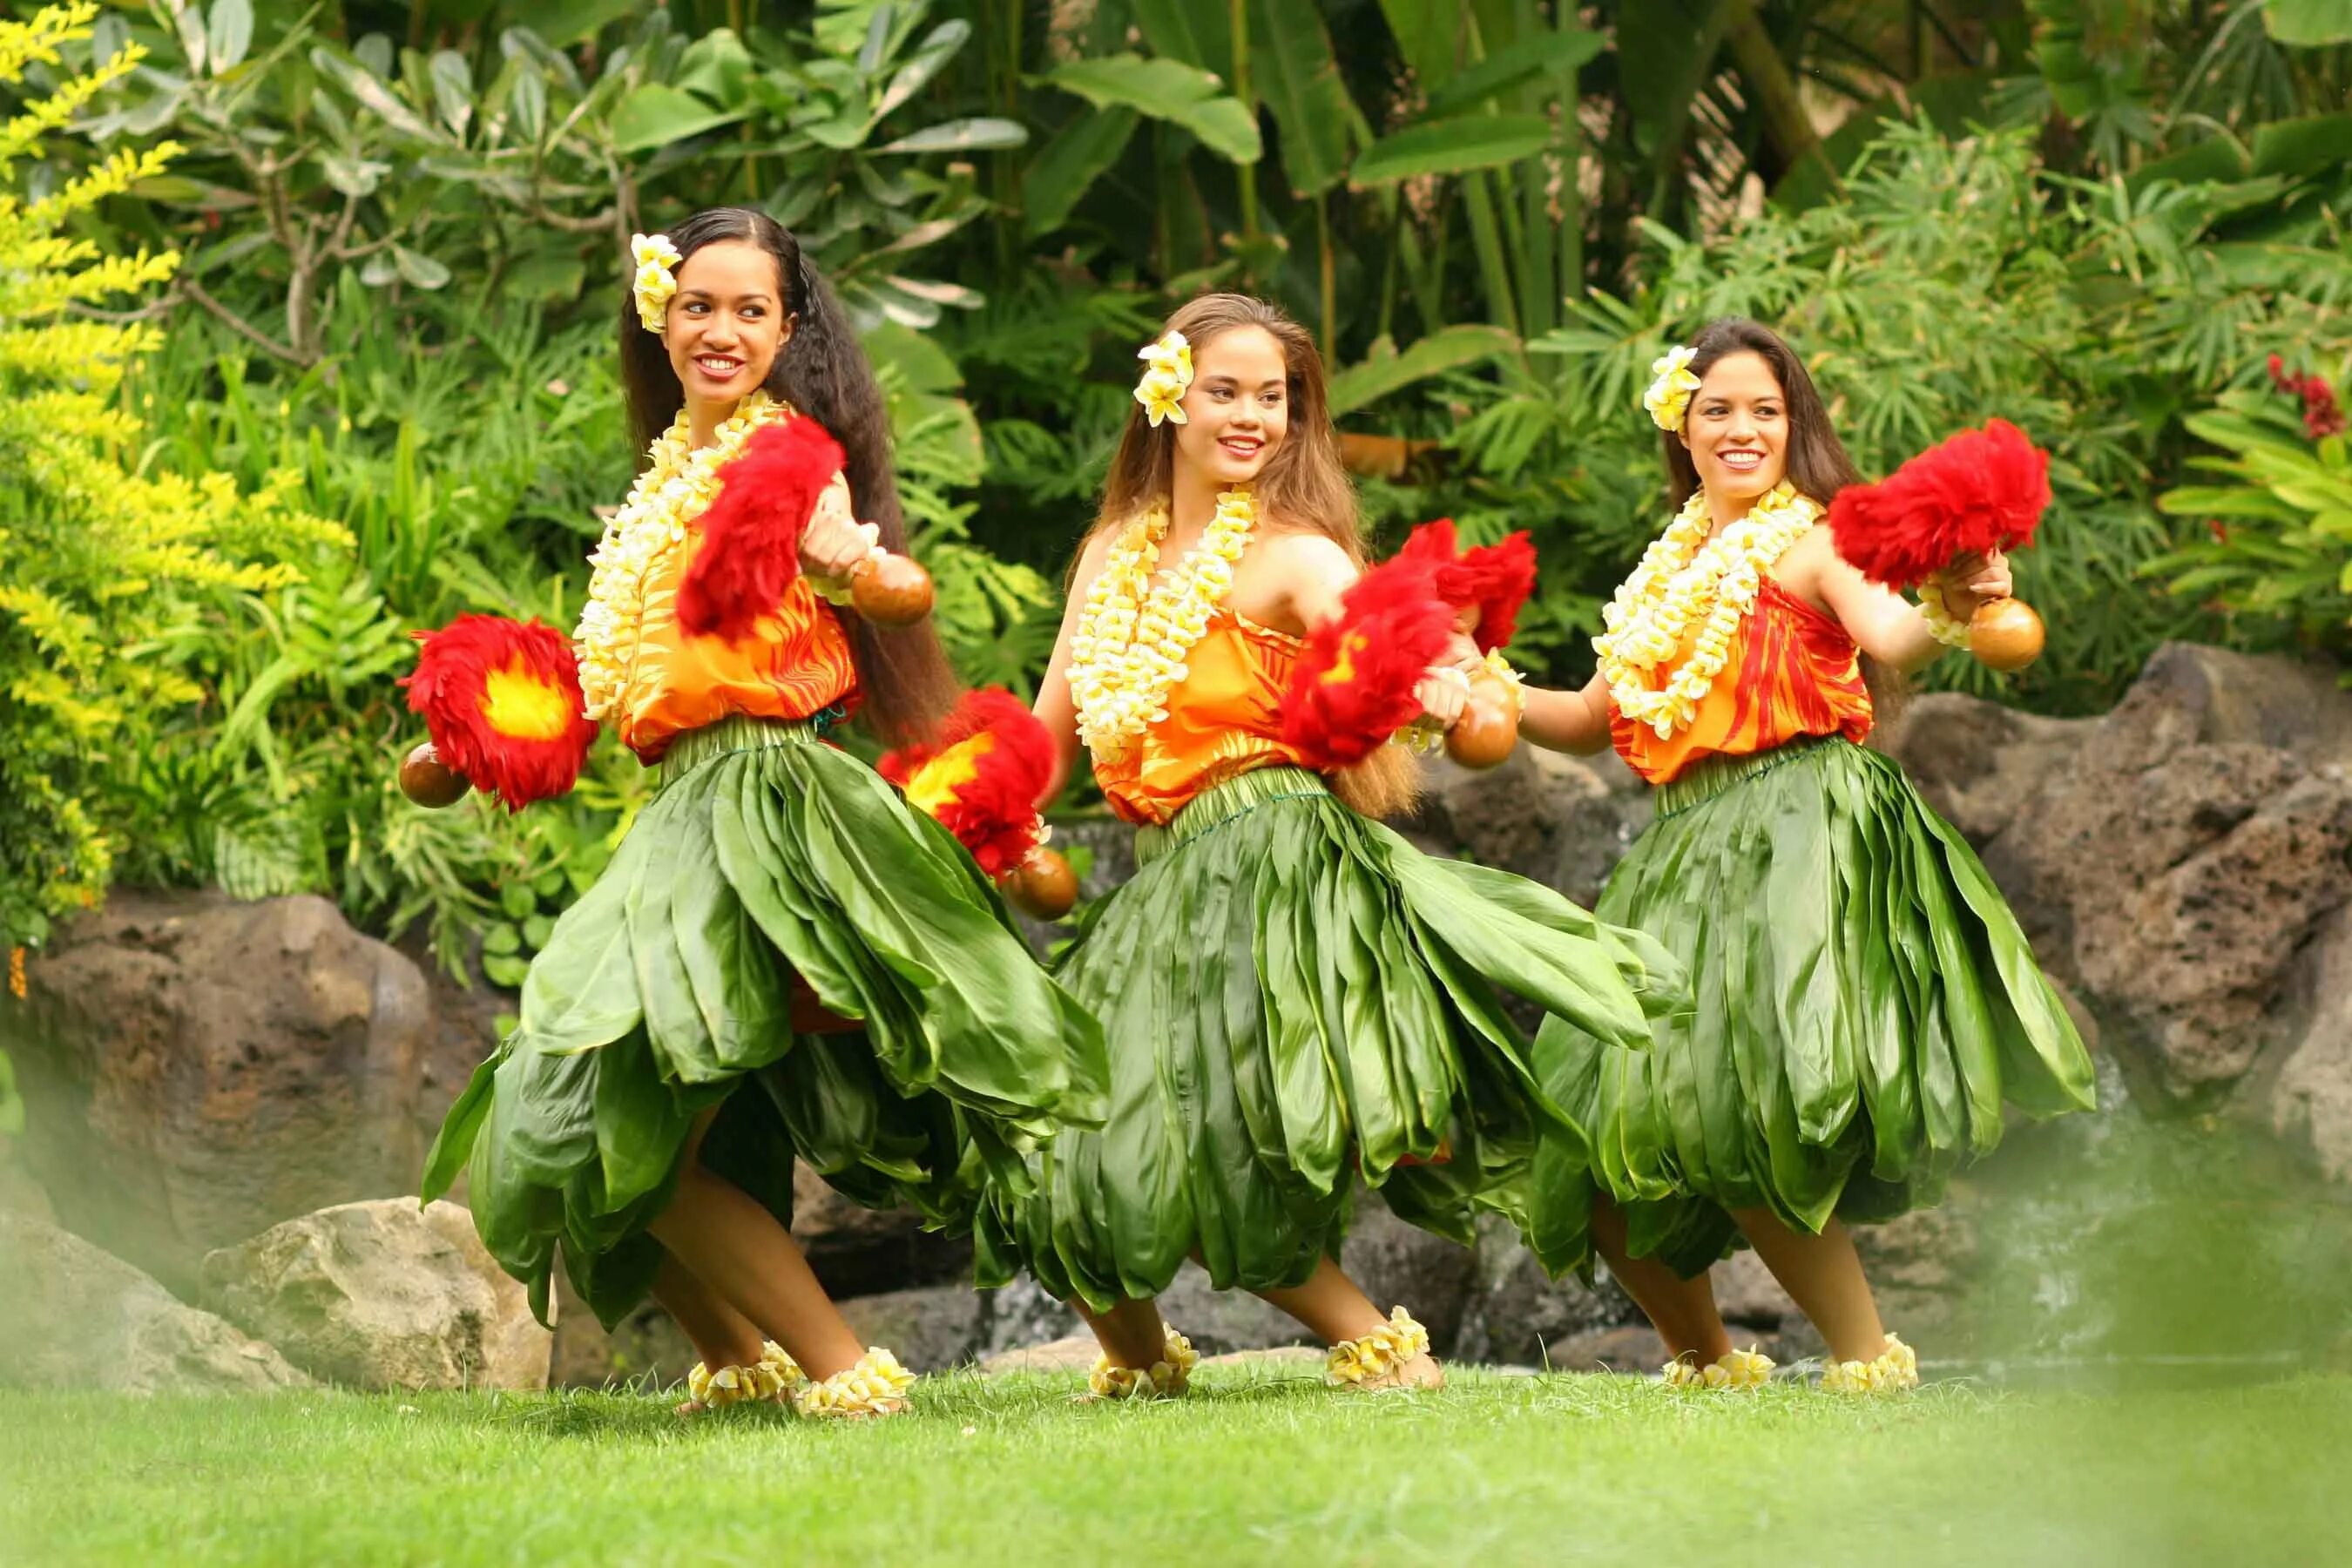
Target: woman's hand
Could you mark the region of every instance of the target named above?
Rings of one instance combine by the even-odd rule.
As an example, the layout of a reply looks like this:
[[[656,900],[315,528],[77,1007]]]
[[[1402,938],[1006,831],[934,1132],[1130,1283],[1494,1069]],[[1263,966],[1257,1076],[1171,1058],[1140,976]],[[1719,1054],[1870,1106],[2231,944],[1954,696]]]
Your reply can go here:
[[[1415,689],[1415,696],[1422,705],[1424,715],[1443,728],[1449,728],[1460,719],[1468,705],[1470,689],[1467,675],[1448,664],[1440,664],[1430,668]]]
[[[878,542],[878,525],[855,522],[825,507],[819,507],[803,532],[800,542],[800,562],[803,574],[815,578],[845,579],[855,568],[870,557]]]
[[[1967,621],[1980,604],[2011,596],[2013,581],[2005,554],[1998,550],[1958,556],[1937,575],[1947,612],[1958,620]]]

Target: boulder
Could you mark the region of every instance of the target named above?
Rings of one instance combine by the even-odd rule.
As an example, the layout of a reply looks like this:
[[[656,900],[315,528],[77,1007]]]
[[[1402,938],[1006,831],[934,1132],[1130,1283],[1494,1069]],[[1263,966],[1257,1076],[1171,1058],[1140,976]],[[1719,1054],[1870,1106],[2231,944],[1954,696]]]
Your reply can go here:
[[[414,1186],[423,1148],[418,1130],[422,1065],[432,1022],[429,988],[415,965],[385,945],[355,933],[328,900],[309,896],[242,903],[216,894],[117,891],[103,909],[63,926],[54,947],[28,965],[28,1006],[0,1008],[0,1045],[13,1058],[26,1104],[25,1158],[65,1224],[183,1291],[192,1289],[203,1256],[301,1213]]]
[[[2317,1167],[2335,1182],[2352,1183],[2352,909],[2340,909],[2322,926],[2302,967],[2301,981],[2286,1009],[2299,1034],[2281,1054],[2280,1067],[2263,1096],[2268,1124],[2275,1133],[2307,1152]]]
[[[275,1350],[213,1314],[188,1308],[142,1271],[68,1232],[21,1215],[0,1215],[0,1386],[38,1389],[93,1389],[142,1394],[192,1391],[259,1392],[307,1386],[310,1381]]]
[[[1491,1215],[1482,1217],[1472,1293],[1453,1352],[1455,1358],[1470,1362],[1520,1365],[1563,1364],[1555,1349],[1613,1329],[1645,1324],[1639,1310],[1601,1269],[1591,1287],[1571,1277],[1557,1281],[1549,1279],[1507,1222]]]
[[[202,1274],[204,1303],[250,1333],[266,1340],[313,1376],[349,1386],[374,1390],[493,1388],[540,1389],[548,1384],[551,1334],[533,1320],[523,1286],[506,1276],[480,1244],[467,1211],[444,1200],[422,1207],[403,1197],[347,1204],[298,1217],[205,1258]]]
[[[836,1298],[856,1297],[922,1285],[940,1284],[969,1276],[971,1241],[923,1231],[919,1215],[911,1209],[870,1210],[839,1193],[807,1165],[797,1164],[794,1172],[792,1232],[826,1290]]]
[[[860,1297],[840,1302],[841,1310],[864,1345],[887,1347],[916,1373],[937,1373],[971,1362],[986,1338],[988,1298],[965,1283],[917,1288]]]

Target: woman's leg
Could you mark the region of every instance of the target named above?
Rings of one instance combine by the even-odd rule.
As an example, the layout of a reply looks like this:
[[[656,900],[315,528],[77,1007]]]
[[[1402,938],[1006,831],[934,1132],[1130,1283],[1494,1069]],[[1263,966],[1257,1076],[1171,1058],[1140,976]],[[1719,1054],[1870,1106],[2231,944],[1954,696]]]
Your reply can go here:
[[[665,1256],[651,1289],[654,1300],[676,1321],[690,1340],[705,1367],[714,1372],[723,1367],[751,1365],[760,1361],[765,1337],[757,1325],[705,1285],[673,1256]]]
[[[1294,1318],[1328,1345],[1368,1335],[1386,1325],[1389,1320],[1328,1256],[1319,1258],[1315,1271],[1302,1286],[1256,1291],[1259,1297]],[[1444,1384],[1444,1372],[1433,1356],[1424,1352],[1401,1366],[1394,1376],[1398,1384],[1437,1387]]]
[[[1118,1301],[1108,1311],[1097,1313],[1080,1300],[1071,1304],[1093,1331],[1105,1354],[1115,1366],[1145,1370],[1164,1359],[1165,1327],[1154,1301],[1147,1299]]]
[[[794,1239],[764,1207],[731,1184],[702,1168],[698,1158],[700,1144],[717,1107],[697,1119],[672,1203],[649,1228],[675,1259],[714,1294],[780,1342],[811,1378],[820,1381],[856,1364],[864,1348],[813,1274]]]
[[[1791,1228],[1766,1209],[1735,1211],[1733,1216],[1769,1271],[1829,1343],[1832,1354],[1839,1361],[1873,1362],[1887,1350],[1885,1334],[1849,1230],[1833,1217],[1819,1236]]]
[[[1648,1318],[1665,1342],[1670,1358],[1687,1358],[1704,1366],[1730,1352],[1732,1344],[1713,1297],[1711,1280],[1706,1273],[1687,1280],[1657,1258],[1635,1258],[1629,1254],[1627,1225],[1622,1209],[1603,1196],[1595,1201],[1592,1227],[1596,1246],[1614,1277]]]

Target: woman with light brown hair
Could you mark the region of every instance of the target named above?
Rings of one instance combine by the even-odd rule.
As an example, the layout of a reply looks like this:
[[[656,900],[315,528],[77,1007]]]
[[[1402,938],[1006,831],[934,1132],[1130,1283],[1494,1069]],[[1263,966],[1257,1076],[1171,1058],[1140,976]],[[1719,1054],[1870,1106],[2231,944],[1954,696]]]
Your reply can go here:
[[[1270,304],[1223,293],[1190,301],[1141,354],[1148,368],[1070,583],[1069,607],[1034,709],[1058,744],[1050,799],[1085,749],[1112,809],[1137,826],[1138,874],[1097,910],[1057,975],[1104,1023],[1113,1080],[1106,1128],[1066,1132],[1037,1159],[1034,1194],[992,1190],[980,1223],[982,1283],[1002,1283],[1022,1266],[1085,1314],[1104,1347],[1091,1385],[1104,1395],[1181,1393],[1194,1355],[1152,1302],[1191,1256],[1220,1289],[1245,1288],[1291,1314],[1328,1344],[1333,1381],[1370,1386],[1442,1382],[1425,1331],[1402,1307],[1385,1316],[1335,1263],[1360,1176],[1402,1218],[1466,1242],[1477,1207],[1502,1208],[1557,1255],[1580,1255],[1590,1204],[1543,1202],[1563,1184],[1531,1177],[1585,1169],[1585,1141],[1558,1104],[1551,1069],[1501,1006],[1508,990],[1600,1037],[1639,1045],[1669,963],[1643,939],[1611,931],[1550,891],[1497,871],[1425,857],[1376,820],[1412,802],[1412,760],[1394,742],[1336,767],[1297,721],[1302,686],[1328,692],[1388,659],[1411,708],[1450,723],[1465,696],[1427,661],[1407,664],[1362,621],[1371,591],[1352,487],[1340,463],[1313,340]],[[1338,664],[1320,664],[1308,638],[1343,629]]]

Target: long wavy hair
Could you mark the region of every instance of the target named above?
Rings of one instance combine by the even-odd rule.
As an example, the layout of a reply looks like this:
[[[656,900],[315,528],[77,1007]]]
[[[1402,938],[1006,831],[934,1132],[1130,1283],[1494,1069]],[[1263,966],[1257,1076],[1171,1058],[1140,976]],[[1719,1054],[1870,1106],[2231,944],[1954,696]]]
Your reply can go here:
[[[1833,428],[1825,405],[1805,364],[1782,337],[1759,322],[1742,317],[1724,317],[1710,322],[1690,342],[1695,353],[1688,369],[1702,379],[1716,363],[1735,353],[1754,353],[1763,359],[1780,384],[1785,402],[1789,433],[1785,449],[1786,476],[1796,489],[1826,507],[1839,491],[1862,479]],[[1671,506],[1678,510],[1701,486],[1682,432],[1663,432],[1663,442]],[[1891,720],[1905,700],[1905,686],[1899,671],[1864,655],[1860,662],[1880,722]]]
[[[1325,369],[1312,335],[1268,300],[1236,293],[1211,293],[1192,299],[1169,317],[1161,330],[1181,331],[1196,356],[1221,334],[1244,327],[1258,327],[1274,337],[1285,358],[1287,419],[1284,438],[1249,488],[1263,528],[1318,532],[1336,542],[1359,566],[1368,562],[1356,492],[1343,463],[1328,410]],[[1139,405],[1131,407],[1108,470],[1102,502],[1078,553],[1107,531],[1121,526],[1154,501],[1172,497],[1177,428],[1172,423],[1154,427]],[[1333,776],[1334,792],[1351,808],[1378,819],[1410,809],[1421,795],[1419,770],[1401,747],[1388,746]]]
[[[702,247],[729,240],[753,243],[773,258],[792,331],[762,384],[765,391],[821,423],[845,450],[845,470],[860,520],[878,525],[880,544],[895,553],[905,552],[908,536],[894,477],[888,410],[868,362],[838,300],[793,234],[761,211],[726,205],[699,211],[667,231],[683,263]],[[961,688],[930,624],[885,631],[853,615],[845,616],[864,696],[862,718],[878,737],[891,745],[927,740]],[[624,296],[618,319],[622,377],[630,431],[642,456],[677,416],[685,396],[662,338],[642,327],[633,297]]]

